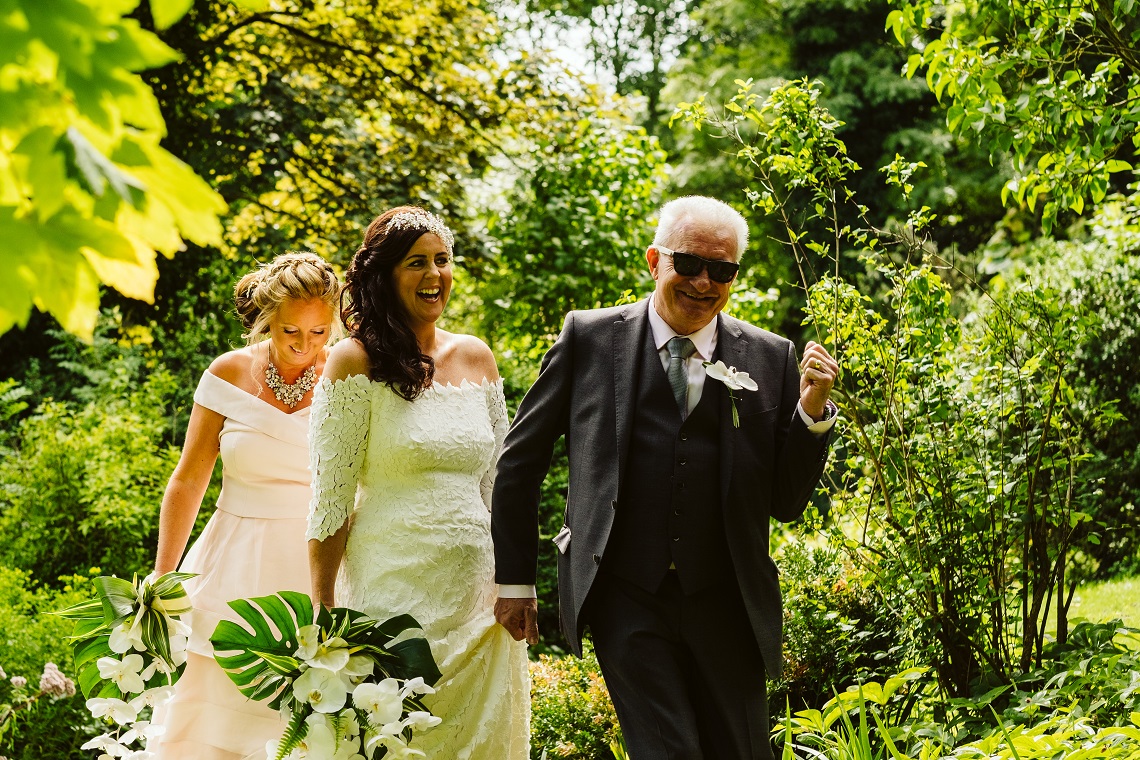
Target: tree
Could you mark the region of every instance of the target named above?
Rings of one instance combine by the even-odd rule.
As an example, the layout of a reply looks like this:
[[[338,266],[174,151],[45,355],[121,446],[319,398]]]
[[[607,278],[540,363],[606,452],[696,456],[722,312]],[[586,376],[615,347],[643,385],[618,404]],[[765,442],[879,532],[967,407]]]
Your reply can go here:
[[[925,235],[932,213],[925,206],[912,211],[901,228],[876,227],[849,184],[857,168],[838,135],[840,123],[822,106],[819,89],[801,80],[776,88],[765,98],[744,81],[721,117],[711,117],[701,102],[684,105],[684,118],[710,123],[735,138],[737,159],[752,165],[757,180],[748,193],[759,209],[783,225],[785,249],[796,260],[807,292],[806,324],[844,363],[836,391],[844,411],[840,426],[842,446],[834,474],[832,540],[874,573],[879,587],[912,614],[946,693],[963,698],[978,684],[1006,683],[1042,664],[1047,618],[1056,613],[1058,634],[1063,643],[1073,586],[1068,563],[1091,542],[1081,526],[1094,520],[1095,495],[1081,489],[1092,443],[1089,433],[1117,421],[1116,402],[1099,398],[1076,404],[1080,348],[1101,341],[1105,322],[1058,289],[1029,283],[992,295],[981,293],[967,320],[954,315],[950,290],[935,271],[944,261],[931,254]],[[888,287],[878,304],[842,280],[839,256],[853,249]],[[883,169],[890,185],[908,200],[923,164],[897,158]],[[851,205],[861,224],[845,225],[840,205]],[[819,258],[832,263],[826,271],[810,266]]]
[[[1121,191],[1140,144],[1140,6],[1132,0],[1078,0],[1060,5],[1043,0],[971,0],[950,3],[943,0],[901,0],[886,22],[900,44],[912,51],[905,69],[909,78],[923,72],[930,87],[946,109],[946,123],[954,134],[972,136],[996,158],[1010,156],[1016,172],[1002,190],[1003,201],[1040,211],[1046,230],[1066,211],[1081,214],[1089,201],[1099,204],[1114,187]]]
[[[669,103],[703,101],[712,112],[736,93],[735,81],[753,81],[758,93],[800,77],[817,83],[820,102],[839,123],[836,129],[858,169],[848,178],[874,224],[885,225],[900,213],[901,197],[897,189],[884,186],[877,168],[892,161],[897,152],[926,164],[927,170],[913,177],[912,201],[936,212],[928,233],[940,250],[972,251],[990,237],[1004,213],[999,196],[1007,169],[991,166],[984,152],[946,131],[934,96],[921,80],[908,81],[899,74],[907,59],[882,29],[890,8],[886,0],[719,0],[703,4],[695,13],[693,38],[671,70],[663,98]],[[753,166],[735,159],[733,147],[716,128],[675,130],[671,192],[708,194],[732,201],[743,187],[757,184]],[[794,262],[779,241],[785,238],[782,223],[755,208],[747,210],[755,241],[745,264],[753,281],[779,288],[781,304],[791,315],[780,328],[796,335],[802,296],[795,291],[799,279]],[[844,256],[841,263],[846,276],[865,278],[862,287],[871,292],[879,285],[854,256]],[[855,209],[840,207],[844,224],[861,224]],[[810,209],[804,208],[797,225],[816,224],[806,218]]]
[[[102,282],[133,298],[151,300],[157,274],[156,253],[170,257],[183,246],[183,238],[205,245],[220,242],[223,202],[192,170],[159,145],[166,134],[164,120],[153,94],[137,73],[171,63],[178,54],[125,14],[137,3],[66,0],[50,3],[9,0],[0,7],[0,64],[4,73],[0,80],[0,224],[0,276],[6,283],[0,294],[0,335],[15,325],[24,325],[33,307],[52,313],[66,329],[89,338],[93,332]],[[180,2],[153,0],[153,15],[166,26],[181,16]]]

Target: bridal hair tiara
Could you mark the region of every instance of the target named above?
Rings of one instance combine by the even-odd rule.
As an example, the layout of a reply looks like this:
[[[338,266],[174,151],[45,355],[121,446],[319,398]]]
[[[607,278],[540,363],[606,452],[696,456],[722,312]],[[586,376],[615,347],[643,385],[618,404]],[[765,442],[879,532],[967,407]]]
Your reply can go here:
[[[419,230],[436,235],[443,242],[449,253],[453,252],[454,244],[454,234],[443,221],[433,214],[422,209],[409,209],[393,215],[389,220],[385,231],[389,233],[398,230],[406,230],[410,229]]]

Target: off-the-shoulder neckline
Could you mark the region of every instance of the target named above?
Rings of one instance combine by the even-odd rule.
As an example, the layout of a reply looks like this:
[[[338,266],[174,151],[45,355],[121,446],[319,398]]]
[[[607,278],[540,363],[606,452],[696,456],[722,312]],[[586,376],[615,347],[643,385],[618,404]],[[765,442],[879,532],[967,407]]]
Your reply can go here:
[[[483,390],[496,386],[502,386],[503,381],[501,377],[495,380],[491,380],[485,376],[481,382],[476,382],[464,377],[458,385],[450,383],[445,384],[434,381],[431,386],[425,389],[425,392],[432,391],[445,394],[459,392],[472,388],[477,388]],[[365,374],[354,374],[346,377],[333,380],[327,377],[322,377],[320,383],[333,387],[351,381],[368,385],[374,382]]]
[[[311,404],[291,412],[287,412],[277,407],[268,401],[246,391],[232,383],[211,372],[206,369],[205,374],[209,375],[216,380],[230,387],[234,391],[267,407],[286,417],[291,417],[311,409]]]

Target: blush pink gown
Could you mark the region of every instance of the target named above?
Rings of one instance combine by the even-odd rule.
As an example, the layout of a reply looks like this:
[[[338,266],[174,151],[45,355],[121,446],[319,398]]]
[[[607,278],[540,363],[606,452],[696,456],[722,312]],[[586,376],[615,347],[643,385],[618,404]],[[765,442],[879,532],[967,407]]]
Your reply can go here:
[[[179,568],[199,575],[185,584],[194,608],[187,669],[177,684],[174,700],[156,712],[155,721],[167,729],[150,747],[159,760],[264,760],[267,740],[279,738],[286,724],[263,703],[247,700],[213,658],[209,638],[220,619],[241,620],[227,605],[228,600],[267,595],[284,589],[310,593],[305,522],[311,495],[308,461],[309,408],[287,414],[206,371],[196,391],[194,402],[226,417],[219,439],[223,470],[222,489],[215,512]]]

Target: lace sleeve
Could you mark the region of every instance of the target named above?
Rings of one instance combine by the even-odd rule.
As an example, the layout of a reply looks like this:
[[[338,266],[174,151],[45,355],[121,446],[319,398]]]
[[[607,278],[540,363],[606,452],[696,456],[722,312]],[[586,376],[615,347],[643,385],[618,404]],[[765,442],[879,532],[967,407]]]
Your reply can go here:
[[[488,468],[482,477],[480,483],[481,496],[488,510],[490,511],[497,464],[509,426],[509,417],[505,401],[502,379],[487,385],[487,404],[490,420],[494,434],[495,444],[493,455]]]
[[[325,540],[342,526],[354,508],[357,484],[367,450],[370,419],[370,380],[364,375],[355,375],[335,383],[322,378],[314,394],[310,422],[310,469],[312,476],[312,495],[308,518],[307,539]]]

